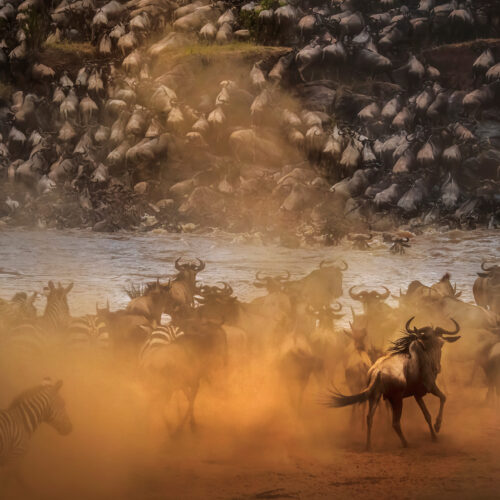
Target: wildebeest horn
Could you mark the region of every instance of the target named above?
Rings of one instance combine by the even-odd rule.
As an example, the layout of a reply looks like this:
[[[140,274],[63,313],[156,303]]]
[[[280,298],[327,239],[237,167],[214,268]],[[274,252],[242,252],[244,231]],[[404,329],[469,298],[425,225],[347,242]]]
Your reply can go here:
[[[333,312],[340,312],[342,309],[342,304],[341,304],[338,302],[336,302],[337,307],[336,309],[333,305],[331,308]]]
[[[284,272],[287,274],[278,276],[275,278],[279,281],[286,281],[290,279],[291,275],[289,271],[287,270]]]
[[[450,318],[451,320],[455,325],[455,331],[449,331],[444,329],[438,326],[435,330],[438,335],[446,335],[451,336],[455,335],[460,331],[460,327],[458,323],[452,318]]]
[[[194,265],[193,266],[193,270],[197,272],[201,272],[205,267],[205,262],[202,260],[198,258],[197,259],[199,263],[200,264]]]
[[[484,260],[481,265],[481,269],[486,272],[489,272],[493,270],[496,266],[497,265],[492,265],[492,266],[488,268],[486,267],[486,263]]]
[[[322,259],[319,265],[320,270],[321,269],[323,268],[325,264],[329,262],[328,260],[324,259],[323,261]]]
[[[413,330],[410,330],[410,325],[413,320],[414,320],[415,316],[412,316],[407,322],[405,326],[407,333],[414,334],[418,333],[418,331],[416,327],[413,327]]]
[[[179,263],[182,257],[180,257],[175,260],[175,268],[179,271],[183,270],[182,269],[182,267]]]
[[[356,286],[357,285],[353,286],[349,289],[349,294],[352,299],[357,301],[361,301],[362,299],[363,292],[361,292],[357,294],[353,292],[353,290]]]
[[[262,277],[261,276],[262,271],[257,271],[255,277],[257,281],[264,281],[266,280],[266,276]]]
[[[382,287],[386,290],[385,294],[380,294],[379,297],[380,299],[385,301],[389,296],[390,294],[390,290],[385,286]]]
[[[342,271],[346,271],[348,269],[348,265],[343,259],[342,261],[343,267],[339,267],[340,270]]]
[[[217,283],[221,283],[223,284],[223,288],[221,289],[219,289],[221,293],[228,296],[232,295],[233,291],[232,287],[226,282],[220,281]]]

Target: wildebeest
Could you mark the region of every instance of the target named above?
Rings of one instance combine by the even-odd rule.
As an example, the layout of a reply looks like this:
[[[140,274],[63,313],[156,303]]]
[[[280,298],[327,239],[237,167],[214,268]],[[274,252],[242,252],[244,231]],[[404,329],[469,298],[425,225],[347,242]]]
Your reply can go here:
[[[160,285],[159,279],[154,285],[146,286],[146,291],[138,296],[134,296],[132,289],[128,292],[131,299],[125,310],[128,314],[144,316],[151,321],[155,321],[158,325],[161,321],[161,316],[165,309],[165,306],[170,296],[170,282],[165,285]]]
[[[493,265],[487,268],[485,261],[481,265],[482,272],[477,273],[479,277],[475,280],[473,287],[473,292],[476,303],[480,306],[489,309],[494,312],[500,313],[500,265]]]
[[[367,418],[367,437],[366,446],[369,451],[371,447],[371,430],[375,410],[382,396],[390,403],[393,413],[393,428],[398,435],[404,447],[409,446],[402,432],[400,422],[404,398],[413,396],[421,409],[429,428],[432,439],[436,440],[442,422],[444,405],[447,398],[437,385],[436,379],[441,370],[441,352],[444,342],[456,342],[461,337],[456,335],[461,329],[454,319],[455,331],[448,331],[440,327],[435,328],[428,326],[420,328],[410,327],[413,317],[406,322],[406,334],[397,340],[387,354],[377,360],[369,371],[369,381],[365,390],[357,394],[346,396],[333,391],[326,406],[335,407],[343,407],[368,401],[369,407]],[[429,392],[440,399],[440,409],[434,425],[432,425],[431,416],[422,397]]]
[[[177,430],[180,430],[187,421],[193,430],[195,426],[194,405],[199,388],[202,379],[210,379],[216,371],[227,364],[227,347],[226,336],[221,324],[216,322],[204,319],[195,314],[182,322],[179,326],[182,332],[171,336],[171,342],[151,343],[149,348],[141,351],[141,368],[147,382],[153,391],[154,404],[161,405],[169,402],[174,392],[181,390],[188,400],[188,409]],[[153,329],[151,335],[159,336],[157,329]]]

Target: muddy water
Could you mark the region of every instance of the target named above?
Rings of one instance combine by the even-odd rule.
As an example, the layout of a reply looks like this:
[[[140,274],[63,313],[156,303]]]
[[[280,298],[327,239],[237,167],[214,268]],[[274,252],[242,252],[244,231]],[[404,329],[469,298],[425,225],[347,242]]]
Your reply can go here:
[[[52,231],[8,230],[0,233],[0,297],[8,297],[20,290],[41,290],[49,279],[75,282],[70,304],[74,315],[93,311],[97,300],[103,305],[108,298],[113,309],[122,306],[128,301],[123,289],[128,281],[140,282],[158,277],[165,278],[174,271],[173,262],[177,256],[201,257],[208,263],[200,278],[206,283],[213,283],[219,280],[229,281],[238,295],[244,298],[251,298],[260,292],[251,285],[257,268],[269,272],[291,271],[293,277],[299,277],[316,267],[321,259],[345,259],[350,268],[345,274],[345,293],[351,284],[363,284],[370,287],[385,284],[395,293],[416,278],[427,284],[435,282],[448,270],[466,300],[472,300],[472,283],[483,259],[500,260],[500,238],[498,232],[483,230],[467,232],[430,233],[416,237],[406,256],[391,256],[387,246],[379,241],[373,241],[371,252],[353,251],[348,244],[333,248],[310,248],[288,249],[272,245],[264,245],[254,238],[215,233],[210,235],[140,234],[124,233],[109,235],[78,231]]]

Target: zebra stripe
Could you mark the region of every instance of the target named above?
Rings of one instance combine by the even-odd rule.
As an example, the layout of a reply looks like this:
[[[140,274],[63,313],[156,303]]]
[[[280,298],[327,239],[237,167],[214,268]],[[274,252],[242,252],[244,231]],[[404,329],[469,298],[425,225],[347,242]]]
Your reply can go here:
[[[71,430],[71,423],[65,411],[64,399],[57,393],[63,382],[54,383],[47,381],[41,385],[26,391],[17,397],[6,410],[0,410],[0,465],[5,464],[15,458],[23,455],[28,451],[30,437],[41,423],[45,422],[50,424],[61,434],[68,434]]]
[[[140,365],[143,366],[149,355],[161,348],[171,344],[184,334],[179,328],[172,324],[155,326],[141,349],[139,356]]]
[[[70,323],[68,332],[67,347],[71,350],[77,351],[90,350],[104,351],[108,349],[110,344],[110,335],[106,323],[101,319],[95,315],[87,315],[83,317],[77,318]]]

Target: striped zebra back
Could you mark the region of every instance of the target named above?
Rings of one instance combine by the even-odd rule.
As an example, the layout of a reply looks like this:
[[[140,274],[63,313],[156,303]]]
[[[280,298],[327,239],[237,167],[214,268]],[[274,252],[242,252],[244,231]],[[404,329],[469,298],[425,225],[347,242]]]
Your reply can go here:
[[[48,336],[40,321],[26,322],[12,328],[6,333],[2,347],[3,351],[8,354],[10,358],[20,363],[29,365],[45,357],[53,351],[57,345],[52,337]]]
[[[140,351],[139,358],[140,365],[144,365],[144,363],[152,353],[169,345],[176,341],[181,336],[185,334],[176,326],[172,324],[167,325],[161,325],[155,326]]]
[[[59,393],[63,381],[53,382],[48,378],[42,384],[24,392],[14,399],[8,409],[0,411],[0,466],[26,453],[29,445],[29,439],[41,423],[45,422],[52,426],[62,435],[68,434],[72,428],[71,422],[66,412],[64,400]]]
[[[25,292],[15,294],[11,300],[0,299],[0,330],[5,330],[22,322],[32,320],[36,317],[37,312],[34,303],[37,295],[35,292],[30,298]]]
[[[100,352],[107,351],[110,345],[110,335],[106,323],[99,317],[95,315],[87,315],[82,317],[74,319],[70,324],[68,331],[68,337],[66,343],[67,347],[72,351],[82,352],[85,351]]]

